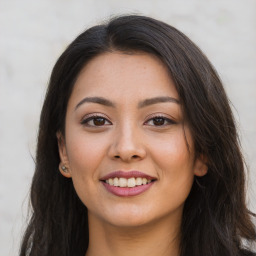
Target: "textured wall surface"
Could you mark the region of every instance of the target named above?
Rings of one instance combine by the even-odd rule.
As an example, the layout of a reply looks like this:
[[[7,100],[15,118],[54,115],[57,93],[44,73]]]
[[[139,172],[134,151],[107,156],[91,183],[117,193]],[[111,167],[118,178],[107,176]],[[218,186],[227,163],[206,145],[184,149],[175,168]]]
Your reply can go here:
[[[27,215],[28,193],[34,166],[33,161],[40,110],[51,70],[57,58],[71,40],[86,28],[113,14],[130,13],[138,13],[153,16],[176,26],[198,44],[214,64],[224,82],[229,96],[234,106],[234,112],[239,124],[244,152],[250,167],[250,181],[248,187],[248,196],[250,207],[256,211],[256,159],[256,66],[256,0],[250,0],[128,0],[72,0],[0,0],[0,255],[7,256],[17,255],[21,235]]]

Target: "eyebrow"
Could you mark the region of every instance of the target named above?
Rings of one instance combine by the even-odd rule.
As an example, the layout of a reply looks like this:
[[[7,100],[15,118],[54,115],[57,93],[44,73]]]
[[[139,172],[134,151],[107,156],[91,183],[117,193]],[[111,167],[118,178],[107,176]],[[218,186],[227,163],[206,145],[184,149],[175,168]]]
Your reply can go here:
[[[161,97],[157,97],[146,99],[138,103],[138,108],[140,108],[147,107],[147,106],[159,103],[171,102],[172,103],[180,104],[180,102],[179,100],[172,97],[166,96],[159,96]],[[109,100],[105,98],[101,97],[87,97],[83,99],[76,105],[75,110],[80,106],[85,103],[94,103],[99,104],[110,107],[115,107],[115,104]]]
[[[138,108],[142,108],[147,106],[159,103],[171,102],[172,103],[180,104],[180,101],[179,100],[172,97],[166,96],[159,96],[161,97],[156,97],[148,99],[143,100],[143,101],[138,104]]]
[[[115,107],[115,104],[107,99],[100,97],[87,97],[83,99],[76,105],[75,110],[80,106],[85,103],[95,103],[103,105],[110,107]]]

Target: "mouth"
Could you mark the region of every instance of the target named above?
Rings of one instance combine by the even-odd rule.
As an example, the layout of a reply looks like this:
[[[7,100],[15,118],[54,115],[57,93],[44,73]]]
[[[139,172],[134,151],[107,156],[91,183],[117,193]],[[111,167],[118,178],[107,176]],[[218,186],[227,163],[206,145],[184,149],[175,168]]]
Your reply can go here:
[[[103,181],[111,186],[120,187],[126,188],[125,187],[129,188],[133,188],[134,187],[148,184],[156,180],[147,179],[147,178],[140,177],[134,178],[136,177],[128,178],[120,178],[116,177],[114,178],[110,178],[106,180]]]
[[[133,196],[138,195],[144,192],[150,188],[157,179],[141,172],[137,171],[124,172],[122,171],[116,171],[118,172],[113,172],[107,175],[100,179],[100,180],[104,186],[107,190],[108,191],[117,196]]]

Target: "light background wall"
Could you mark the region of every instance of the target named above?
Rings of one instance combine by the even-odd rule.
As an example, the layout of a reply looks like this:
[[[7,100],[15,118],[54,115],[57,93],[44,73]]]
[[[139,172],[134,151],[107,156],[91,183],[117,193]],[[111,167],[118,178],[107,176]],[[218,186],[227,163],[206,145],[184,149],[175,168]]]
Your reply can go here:
[[[234,112],[239,124],[244,152],[250,168],[248,191],[250,209],[256,210],[256,97],[256,0],[250,0],[124,0],[15,0],[0,0],[0,255],[5,256],[18,255],[18,247],[27,213],[28,193],[34,167],[33,158],[35,154],[36,137],[40,111],[51,70],[57,58],[65,48],[80,32],[113,14],[134,13],[149,15],[167,22],[181,30],[200,46],[215,66],[223,80],[229,96],[234,106]]]

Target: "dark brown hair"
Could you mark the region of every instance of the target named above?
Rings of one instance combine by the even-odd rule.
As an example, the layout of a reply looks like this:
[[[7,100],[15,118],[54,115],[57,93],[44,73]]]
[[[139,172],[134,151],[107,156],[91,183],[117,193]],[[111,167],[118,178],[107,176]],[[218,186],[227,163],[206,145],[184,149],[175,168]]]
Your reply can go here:
[[[227,256],[250,255],[250,251],[246,246],[251,242],[255,242],[256,232],[251,220],[252,213],[247,209],[245,201],[245,177],[244,164],[234,120],[227,97],[217,73],[201,50],[183,34],[174,28],[160,21],[144,16],[129,15],[111,19],[108,23],[90,28],[76,38],[68,47],[60,57],[54,67],[41,114],[38,138],[35,173],[33,179],[31,190],[32,215],[23,239],[20,256],[48,256],[52,255],[73,256],[84,256],[88,245],[88,233],[87,210],[78,197],[74,189],[71,179],[63,178],[58,169],[60,160],[58,152],[56,133],[60,131],[65,134],[65,119],[67,104],[75,82],[81,70],[87,62],[96,56],[108,51],[137,52],[139,51],[155,55],[166,65],[174,82],[181,101],[184,114],[190,126],[194,141],[196,153],[204,155],[208,162],[208,174],[201,178],[196,178],[184,208],[180,244],[181,256]]]

